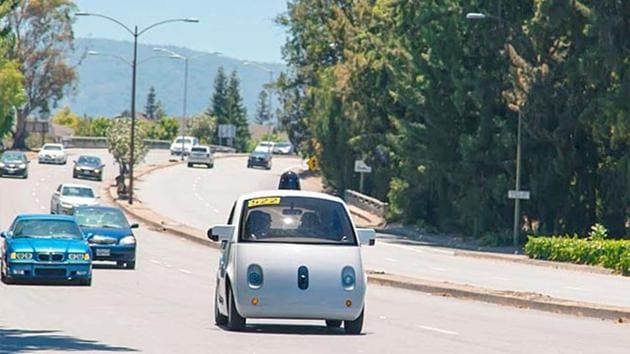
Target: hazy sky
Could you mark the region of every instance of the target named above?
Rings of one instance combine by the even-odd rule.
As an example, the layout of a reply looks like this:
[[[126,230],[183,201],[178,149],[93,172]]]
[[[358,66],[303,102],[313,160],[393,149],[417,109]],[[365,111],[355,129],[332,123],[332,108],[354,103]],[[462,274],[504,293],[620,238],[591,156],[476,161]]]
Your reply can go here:
[[[277,15],[286,11],[286,0],[74,0],[80,11],[99,13],[115,18],[129,27],[136,25],[141,29],[161,20],[184,17],[194,17],[199,19],[200,23],[172,23],[156,27],[139,37],[139,41],[146,44],[173,45],[187,47],[191,49],[213,52],[218,51],[227,56],[248,60],[267,62],[282,62],[280,50],[286,36],[283,29],[273,22]],[[92,17],[77,17],[75,24],[75,36],[127,40],[132,40],[131,35],[118,25],[102,18]]]

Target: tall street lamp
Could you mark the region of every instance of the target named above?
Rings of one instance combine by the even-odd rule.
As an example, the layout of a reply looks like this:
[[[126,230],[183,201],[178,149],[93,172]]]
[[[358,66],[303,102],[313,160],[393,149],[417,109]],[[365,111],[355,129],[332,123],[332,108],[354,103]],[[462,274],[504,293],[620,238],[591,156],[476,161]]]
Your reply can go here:
[[[181,160],[184,161],[184,145],[186,128],[187,108],[188,75],[189,60],[195,59],[203,56],[210,55],[221,55],[221,52],[203,53],[192,56],[185,56],[165,48],[153,48],[154,51],[161,52],[168,54],[170,58],[178,60],[184,60],[185,65],[184,84],[183,108],[182,125],[181,129],[182,133],[182,140]]]
[[[514,209],[513,232],[513,246],[517,249],[519,241],[519,226],[520,204],[520,200],[522,197],[520,194],[521,182],[520,178],[521,172],[521,136],[522,114],[522,107],[519,103],[518,115],[517,132],[516,166],[515,188],[516,192],[514,200]],[[466,19],[471,20],[485,20],[489,19],[498,21],[502,24],[506,22],[504,19],[498,16],[475,12],[466,13]]]
[[[270,122],[273,116],[273,99],[272,101],[273,93],[273,89],[271,89],[271,85],[273,82],[274,74],[273,70],[267,67],[254,62],[245,61],[243,64],[248,66],[252,66],[258,69],[269,73],[269,83],[270,87],[269,94],[269,118]]]
[[[141,30],[139,30],[137,25],[132,29],[116,19],[102,14],[85,12],[76,12],[75,16],[91,16],[103,18],[119,25],[132,35],[134,39],[133,49],[132,70],[132,81],[131,104],[131,133],[130,150],[129,173],[130,178],[129,185],[129,204],[133,204],[133,181],[134,159],[135,122],[136,118],[135,111],[136,83],[137,55],[137,47],[138,37],[154,27],[173,22],[186,22],[195,23],[200,22],[195,18],[185,18],[171,19],[160,21],[148,26]]]

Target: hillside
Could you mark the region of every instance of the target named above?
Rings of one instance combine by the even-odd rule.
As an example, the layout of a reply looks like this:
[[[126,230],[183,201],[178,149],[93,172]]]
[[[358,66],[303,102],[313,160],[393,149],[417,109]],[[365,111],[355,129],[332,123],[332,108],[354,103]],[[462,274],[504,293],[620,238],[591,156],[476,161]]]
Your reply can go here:
[[[75,44],[76,50],[70,57],[70,62],[77,67],[79,79],[75,93],[66,98],[60,105],[68,105],[78,114],[112,116],[130,108],[131,75],[131,67],[120,59],[112,57],[87,55],[87,51],[96,51],[121,56],[131,61],[133,48],[131,42],[102,39],[77,38]],[[263,85],[269,81],[269,73],[250,65],[245,65],[244,61],[215,54],[208,54],[189,61],[188,106],[188,116],[204,111],[207,107],[212,90],[214,77],[218,68],[223,65],[227,74],[236,69],[241,80],[241,91],[250,119],[253,119],[257,97]],[[183,107],[184,61],[166,57],[154,58],[165,54],[153,51],[154,46],[149,44],[138,44],[138,59],[136,109],[143,112],[149,87],[155,86],[157,98],[162,101],[168,115],[181,116]],[[173,46],[164,47],[186,56],[200,55],[205,53]],[[276,77],[285,66],[279,64],[259,63],[264,66],[273,69]]]

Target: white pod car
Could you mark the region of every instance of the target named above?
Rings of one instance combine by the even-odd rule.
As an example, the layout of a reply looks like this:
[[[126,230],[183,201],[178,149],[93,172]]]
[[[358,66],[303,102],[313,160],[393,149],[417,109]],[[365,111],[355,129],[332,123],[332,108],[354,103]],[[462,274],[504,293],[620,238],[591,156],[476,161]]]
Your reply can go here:
[[[375,233],[373,229],[356,229],[351,220],[349,210],[341,199],[324,194],[291,190],[276,190],[256,193],[242,196],[235,202],[227,225],[216,225],[207,232],[211,240],[222,243],[222,253],[218,270],[215,297],[215,322],[232,330],[244,329],[247,318],[263,318],[325,320],[327,327],[340,327],[343,321],[346,333],[357,334],[362,330],[364,315],[364,303],[367,279],[362,264],[360,245],[373,245]]]

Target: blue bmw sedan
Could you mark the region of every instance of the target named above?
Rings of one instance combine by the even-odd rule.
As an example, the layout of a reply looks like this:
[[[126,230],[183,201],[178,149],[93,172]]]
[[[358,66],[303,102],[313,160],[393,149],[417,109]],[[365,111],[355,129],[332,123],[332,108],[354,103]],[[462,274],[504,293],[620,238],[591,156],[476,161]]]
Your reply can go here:
[[[17,281],[75,281],[87,286],[91,285],[92,275],[92,255],[89,247],[78,225],[71,216],[45,215],[19,215],[14,220],[9,230],[0,234],[0,274],[3,282],[10,283]]]
[[[135,269],[136,261],[136,239],[131,229],[137,228],[138,224],[129,224],[124,214],[120,209],[106,206],[83,206],[75,209],[74,215],[90,246],[95,261],[111,261],[116,262],[119,267],[124,267],[128,269]]]

